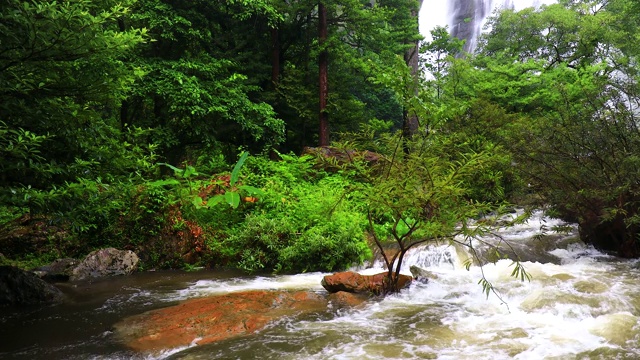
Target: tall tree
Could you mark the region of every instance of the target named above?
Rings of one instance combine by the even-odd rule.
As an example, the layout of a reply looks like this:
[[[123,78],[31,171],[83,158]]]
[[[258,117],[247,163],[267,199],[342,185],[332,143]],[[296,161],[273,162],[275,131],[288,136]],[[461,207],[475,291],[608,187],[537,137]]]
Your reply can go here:
[[[69,2],[3,0],[0,10],[0,120],[12,131],[25,131],[36,136],[46,136],[51,140],[40,143],[47,151],[40,151],[41,163],[46,164],[46,168],[38,167],[32,159],[22,159],[19,172],[15,168],[16,162],[3,156],[0,163],[17,171],[6,173],[3,185],[20,185],[46,189],[66,181],[74,181],[77,176],[89,177],[112,176],[125,172],[123,158],[126,153],[123,142],[118,130],[117,110],[127,90],[140,73],[133,65],[122,61],[135,47],[144,41],[146,31],[133,29],[119,31],[118,20],[127,15],[133,2],[99,1],[81,0]],[[14,165],[4,163],[10,160]]]
[[[404,58],[407,65],[411,70],[413,81],[414,95],[417,96],[419,91],[419,81],[421,77],[419,64],[420,44],[420,39],[414,39],[405,40],[412,45],[404,54]],[[418,130],[420,124],[417,113],[406,107],[403,111],[403,135],[406,139],[412,137]],[[418,14],[424,0],[419,0],[410,10],[410,16],[414,23],[416,29],[418,29]]]
[[[319,73],[319,146],[329,146],[329,122],[327,110],[328,90],[328,50],[326,49],[328,32],[327,25],[327,10],[324,4],[321,1],[318,5],[318,35],[320,50],[318,61]]]
[[[281,142],[285,124],[276,115],[271,105],[260,99],[260,90],[272,88],[273,72],[268,69],[273,66],[271,32],[282,19],[277,10],[266,2],[248,2],[199,0],[187,3],[167,0],[140,0],[128,21],[135,26],[148,28],[154,41],[141,48],[136,57],[132,59],[146,74],[135,83],[129,98],[130,108],[126,122],[134,125],[150,127],[155,130],[155,139],[161,146],[162,155],[172,163],[180,162],[189,150],[200,151],[228,145],[245,145],[257,150]]]
[[[370,2],[361,0],[337,1],[327,0],[310,8],[306,1],[292,2],[288,8],[283,10],[286,20],[282,27],[283,40],[281,53],[283,62],[282,79],[279,90],[287,105],[297,114],[296,119],[289,119],[292,129],[291,134],[302,129],[315,128],[322,122],[322,133],[316,132],[314,143],[329,144],[329,124],[333,133],[356,130],[360,124],[375,116],[389,120],[397,121],[401,127],[402,111],[395,112],[399,101],[390,97],[390,91],[370,80],[383,68],[389,72],[391,54],[402,56],[419,36],[416,19],[410,19],[410,11],[415,1],[403,0]],[[323,30],[326,19],[326,40]],[[296,34],[305,34],[297,38],[291,38]],[[294,26],[293,31],[288,32],[288,28]],[[303,145],[310,144],[308,139]],[[318,79],[312,83],[309,79]],[[324,78],[326,68],[326,84]]]

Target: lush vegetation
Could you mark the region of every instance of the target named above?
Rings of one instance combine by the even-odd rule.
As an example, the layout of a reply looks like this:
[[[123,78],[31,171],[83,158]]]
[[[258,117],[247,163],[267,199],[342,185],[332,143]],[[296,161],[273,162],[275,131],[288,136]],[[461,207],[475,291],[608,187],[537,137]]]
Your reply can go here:
[[[146,267],[226,266],[253,272],[333,271],[370,259],[373,247],[379,246],[389,266],[414,246],[431,241],[472,238],[487,228],[467,225],[467,219],[501,211],[508,203],[527,201],[580,224],[582,239],[624,256],[640,256],[640,215],[638,103],[639,8],[635,0],[571,1],[518,12],[506,10],[493,16],[475,54],[462,54],[463,41],[451,37],[444,28],[434,29],[432,42],[421,44],[421,71],[416,73],[409,56],[418,38],[415,0],[361,1],[265,1],[81,0],[65,2],[3,0],[0,12],[0,242],[5,261],[29,266],[61,257],[78,257],[96,248],[107,246],[136,250]],[[333,147],[302,150],[326,141],[320,122],[328,121]],[[319,95],[324,80],[328,85],[327,99]]]

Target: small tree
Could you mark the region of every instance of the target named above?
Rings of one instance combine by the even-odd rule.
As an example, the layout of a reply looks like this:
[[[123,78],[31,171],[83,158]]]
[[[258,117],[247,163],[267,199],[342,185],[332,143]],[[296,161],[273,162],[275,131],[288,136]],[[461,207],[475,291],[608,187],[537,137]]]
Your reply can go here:
[[[398,292],[398,279],[405,255],[411,249],[419,245],[444,241],[459,244],[470,248],[472,254],[477,257],[471,240],[489,232],[492,222],[475,223],[472,219],[491,213],[502,214],[503,204],[479,201],[472,198],[474,180],[478,178],[477,173],[486,172],[493,164],[497,155],[494,147],[490,145],[480,152],[474,151],[472,146],[442,132],[411,140],[408,154],[399,154],[401,135],[397,134],[386,140],[393,150],[382,157],[372,177],[373,185],[370,189],[368,218],[370,235],[380,251],[388,272],[384,293]],[[512,276],[524,279],[530,277],[516,260]],[[499,173],[488,172],[495,177],[494,188],[488,190],[498,194],[502,192]],[[492,284],[483,277],[479,282],[487,294],[494,292]],[[501,251],[497,246],[493,246],[500,256]]]
[[[470,220],[484,214],[500,210],[500,206],[491,203],[476,201],[469,197],[476,174],[484,171],[493,163],[494,150],[490,147],[480,152],[474,152],[468,144],[455,142],[453,138],[440,134],[422,137],[410,143],[410,152],[404,156],[397,156],[393,153],[385,160],[382,171],[374,179],[370,197],[368,218],[371,235],[381,253],[388,271],[385,293],[398,292],[398,278],[406,252],[415,246],[429,242],[448,241],[457,241],[466,246],[473,247],[470,241],[461,242],[455,238],[460,235],[469,240],[488,231],[489,224],[470,226]],[[527,276],[523,268],[517,263],[514,276]],[[493,288],[484,277],[480,282],[487,293]],[[499,178],[492,183],[496,186],[492,191],[501,193]]]

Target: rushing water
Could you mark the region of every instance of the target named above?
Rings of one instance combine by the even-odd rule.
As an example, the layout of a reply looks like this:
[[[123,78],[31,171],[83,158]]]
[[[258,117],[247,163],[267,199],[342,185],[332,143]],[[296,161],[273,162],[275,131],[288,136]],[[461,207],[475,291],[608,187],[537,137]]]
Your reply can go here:
[[[510,259],[465,270],[462,263],[467,255],[463,249],[444,245],[427,247],[413,251],[405,261],[406,266],[417,265],[434,273],[438,277],[426,283],[416,283],[400,294],[368,302],[362,307],[346,310],[333,310],[300,318],[284,319],[251,336],[153,355],[135,354],[126,349],[115,339],[110,327],[123,317],[176,303],[182,299],[252,289],[307,289],[323,293],[320,273],[267,277],[240,277],[232,273],[197,272],[193,273],[165,272],[148,273],[96,282],[64,285],[64,289],[71,301],[63,305],[19,310],[4,308],[0,314],[0,359],[7,359],[381,359],[640,359],[640,287],[636,286],[640,273],[636,261],[617,259],[560,236],[535,237],[543,226],[549,228],[561,222],[541,218],[539,213],[527,224],[499,231],[500,237],[531,251],[525,256],[550,262],[527,261],[523,263],[533,279],[523,282],[509,276],[513,268]],[[478,282],[482,274],[497,286],[499,297],[492,294],[487,298]],[[376,265],[361,272],[372,273],[382,270]]]

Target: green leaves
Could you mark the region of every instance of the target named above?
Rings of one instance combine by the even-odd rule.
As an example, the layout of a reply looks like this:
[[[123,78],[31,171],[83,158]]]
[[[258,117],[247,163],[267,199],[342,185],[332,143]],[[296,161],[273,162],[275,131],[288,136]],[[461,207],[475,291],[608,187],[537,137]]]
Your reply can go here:
[[[0,186],[17,182],[28,184],[39,189],[47,189],[65,182],[75,183],[77,176],[108,179],[119,176],[137,166],[137,161],[127,157],[135,154],[134,146],[130,146],[128,132],[120,133],[115,116],[120,100],[135,76],[121,59],[145,39],[145,29],[132,29],[115,32],[118,19],[127,16],[129,0],[118,4],[85,0],[56,2],[7,0],[0,9],[0,31],[2,38],[0,45],[0,90],[3,100],[0,106],[0,118],[11,132],[22,131],[20,143],[39,142],[46,137],[54,137],[55,141],[47,142],[47,150],[32,158],[28,173],[12,173],[1,181]],[[11,157],[1,157],[0,167],[11,161]],[[47,173],[56,170],[55,184]],[[138,148],[145,147],[140,141]]]
[[[230,186],[234,186],[238,180],[240,173],[240,171],[244,163],[248,157],[248,153],[246,152],[242,152],[239,159],[235,165],[231,173],[230,182]]]
[[[233,208],[237,208],[240,203],[240,196],[237,192],[233,191],[229,191],[225,192],[224,197],[225,201]]]
[[[170,164],[166,163],[158,163],[158,165],[163,165],[168,167],[173,170],[175,175],[182,178],[187,179],[193,176],[198,176],[199,174],[194,167],[190,165],[186,165],[184,169],[181,169]]]
[[[640,229],[632,219],[640,212],[637,184],[638,171],[634,159],[639,151],[640,138],[637,131],[637,112],[632,104],[638,102],[637,69],[628,62],[640,54],[637,47],[629,44],[628,39],[636,36],[640,25],[637,15],[637,6],[626,0],[594,1],[581,2],[566,1],[536,9],[532,8],[517,12],[510,10],[502,11],[490,20],[490,31],[483,37],[476,57],[469,63],[455,63],[450,71],[457,76],[446,81],[465,91],[457,94],[465,99],[483,98],[469,102],[469,111],[458,116],[465,128],[475,131],[474,123],[499,125],[493,135],[484,135],[499,143],[512,153],[513,163],[511,170],[527,187],[522,189],[523,193],[535,192],[537,203],[551,207],[556,216],[579,222],[583,240],[604,249],[620,251],[623,256],[640,255],[637,244]],[[513,276],[524,277],[517,266]],[[493,111],[477,110],[475,103]]]
[[[241,195],[258,196],[263,194],[262,190],[252,186],[239,184],[240,172],[245,162],[249,156],[249,152],[242,152],[231,173],[228,182],[225,182],[223,177],[216,180],[209,180],[216,177],[208,176],[203,180],[201,175],[193,165],[185,165],[184,169],[165,163],[159,163],[159,165],[166,166],[174,171],[174,174],[178,179],[167,179],[150,182],[149,185],[154,186],[175,186],[177,190],[182,198],[190,198],[190,203],[199,209],[212,207],[220,203],[225,203],[235,209],[241,204]],[[199,195],[194,195],[198,192],[202,192],[202,189],[206,189],[213,185],[217,186],[217,194],[211,194],[210,198],[206,201]],[[186,184],[180,181],[179,179],[185,180]]]
[[[370,255],[364,236],[363,196],[358,185],[340,174],[328,174],[311,168],[308,157],[299,158],[291,155],[283,155],[284,160],[275,162],[264,158],[250,158],[247,163],[251,170],[245,181],[254,184],[264,184],[260,200],[256,205],[256,209],[235,226],[227,240],[221,246],[240,256],[237,266],[247,271],[303,272],[308,271],[332,271],[345,268],[356,263],[360,263]]]

